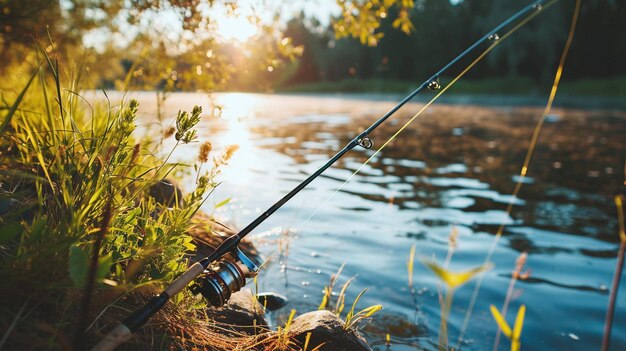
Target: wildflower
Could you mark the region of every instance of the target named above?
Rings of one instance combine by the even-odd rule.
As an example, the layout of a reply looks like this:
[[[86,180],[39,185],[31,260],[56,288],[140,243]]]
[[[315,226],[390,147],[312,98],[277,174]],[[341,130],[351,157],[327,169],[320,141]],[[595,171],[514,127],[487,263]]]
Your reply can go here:
[[[527,254],[528,253],[524,252],[516,259],[516,266],[513,272],[512,271],[512,276],[516,279],[523,279],[521,280],[527,279],[530,275],[530,270],[527,270],[522,273],[522,269],[523,270],[527,260]]]
[[[223,153],[219,158],[215,159],[214,160],[215,166],[218,166],[226,164],[230,159],[235,152],[239,149],[239,145],[234,144],[234,145],[227,145]]]
[[[164,138],[168,138],[173,135],[176,131],[177,130],[173,127],[171,126],[165,130],[164,134]]]
[[[239,145],[235,145],[228,145],[225,150],[224,155],[224,160],[226,163],[239,148]]]
[[[458,233],[459,233],[457,228],[453,226],[449,236],[448,238],[450,250],[451,249],[453,250],[457,248],[458,242],[457,243]]]
[[[129,164],[131,165],[135,164],[138,158],[141,149],[141,145],[142,144],[138,143],[134,145],[133,150]]]
[[[194,107],[190,116],[186,111],[179,111],[176,118],[176,129],[175,138],[177,141],[181,141],[186,144],[196,139],[197,137],[197,131],[193,128],[199,123],[202,110],[200,106],[194,106]]]
[[[211,142],[207,141],[201,144],[198,159],[200,162],[204,163],[208,161],[209,154],[212,150],[212,146]]]

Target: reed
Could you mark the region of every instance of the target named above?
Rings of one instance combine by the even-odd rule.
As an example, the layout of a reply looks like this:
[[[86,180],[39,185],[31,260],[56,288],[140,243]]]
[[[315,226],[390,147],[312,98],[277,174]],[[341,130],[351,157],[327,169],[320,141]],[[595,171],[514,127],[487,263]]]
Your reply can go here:
[[[416,246],[414,243],[411,247],[408,260],[407,261],[408,281],[408,285],[411,292],[414,293],[413,280],[413,272],[414,268],[415,252]]]
[[[340,266],[340,267],[336,273],[331,275],[328,285],[324,287],[324,294],[321,302],[318,308],[318,310],[322,310],[326,309],[329,305],[331,301],[333,288],[342,272],[344,267],[345,267],[345,263]]]
[[[515,268],[512,272],[511,277],[505,298],[502,308],[502,316],[506,318],[508,307],[512,297],[515,283],[519,279],[526,280],[530,275],[530,270],[523,271],[526,264],[527,259],[527,255],[524,251],[516,260]],[[494,342],[493,350],[497,351],[499,343],[502,328],[498,328]]]
[[[507,338],[511,339],[511,351],[519,351],[521,347],[521,334],[525,315],[526,307],[522,304],[518,310],[513,329],[511,328],[504,318],[500,313],[494,305],[490,305],[490,309],[491,313],[499,328]]]
[[[445,285],[445,297],[440,296],[441,314],[441,318],[439,335],[438,348],[441,351],[448,351],[448,338],[447,323],[452,305],[455,290],[460,287],[473,278],[482,273],[491,269],[493,265],[489,263],[461,272],[454,272],[439,264],[435,261],[427,258],[420,258],[421,262],[434,273],[437,278]]]
[[[623,267],[626,248],[626,235],[623,205],[624,195],[617,195],[614,199],[617,210],[620,243],[617,258],[616,269],[614,274],[608,303],[601,348],[602,351],[608,350],[610,345],[610,337],[612,328],[615,305],[620,284]]]

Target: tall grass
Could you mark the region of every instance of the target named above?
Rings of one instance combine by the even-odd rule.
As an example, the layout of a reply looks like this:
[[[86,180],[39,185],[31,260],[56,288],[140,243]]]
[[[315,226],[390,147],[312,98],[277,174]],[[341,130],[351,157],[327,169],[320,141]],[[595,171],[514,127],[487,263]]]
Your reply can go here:
[[[226,159],[220,158],[211,169],[198,176],[195,189],[179,201],[165,204],[150,196],[148,190],[179,166],[159,157],[162,136],[137,138],[134,133],[139,105],[135,100],[123,100],[114,108],[108,100],[106,105],[92,107],[77,92],[80,86],[77,78],[68,82],[69,89],[64,89],[62,67],[44,50],[39,50],[43,62],[20,89],[2,91],[2,110],[6,111],[0,120],[0,278],[3,282],[0,288],[0,330],[4,330],[1,343],[10,349],[37,348],[83,348],[87,340],[94,340],[111,312],[123,313],[120,308],[130,308],[141,300],[141,296],[165,284],[187,267],[187,254],[195,248],[192,239],[186,232],[194,215],[216,184],[213,179]],[[190,114],[181,110],[176,118],[176,145],[194,141],[197,137],[194,127],[201,119],[201,109],[195,106]],[[202,307],[203,303],[186,293],[174,299],[175,306],[185,306],[186,311]]]
[[[103,334],[184,270],[195,248],[188,230],[209,217],[196,213],[218,183],[213,180],[237,148],[232,146],[210,160],[211,142],[204,141],[200,146],[196,164],[188,166],[187,173],[197,171],[194,190],[184,196],[175,191],[167,199],[156,189],[171,174],[178,173],[183,166],[169,161],[178,145],[198,140],[195,128],[202,118],[202,110],[196,106],[190,112],[180,111],[174,119],[175,128],[138,138],[134,134],[139,105],[136,101],[123,99],[114,108],[111,101],[94,107],[75,91],[80,91],[78,80],[67,83],[73,89],[63,89],[61,67],[43,50],[38,53],[43,61],[14,92],[3,91],[0,109],[5,113],[0,119],[0,277],[0,346],[9,349],[85,349],[99,340]],[[185,291],[176,296],[141,330],[128,347],[132,349],[189,349],[211,347],[216,350],[292,350],[311,349],[310,345],[301,345],[289,335],[294,312],[283,329],[276,333],[256,324],[250,335],[235,331],[228,324],[207,319],[205,302]],[[350,327],[375,313],[375,307],[355,312],[356,300],[345,325]],[[174,138],[172,149],[161,150],[165,138]],[[223,206],[229,199],[215,205]]]

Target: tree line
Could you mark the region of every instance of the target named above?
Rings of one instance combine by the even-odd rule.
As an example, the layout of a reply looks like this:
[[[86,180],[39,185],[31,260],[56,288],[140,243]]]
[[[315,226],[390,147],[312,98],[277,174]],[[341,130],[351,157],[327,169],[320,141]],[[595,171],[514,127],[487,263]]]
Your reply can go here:
[[[260,25],[259,33],[247,43],[218,41],[209,29],[211,20],[202,9],[202,5],[213,6],[220,1],[185,0],[146,0],[129,2],[122,0],[46,0],[18,1],[4,0],[0,5],[0,72],[16,63],[26,63],[35,40],[41,44],[85,70],[85,85],[91,87],[173,90],[250,90],[263,91],[318,82],[335,82],[347,79],[405,81],[420,81],[431,74],[496,25],[529,2],[516,0],[461,0],[453,1],[431,0],[338,0],[342,13],[323,26],[319,19],[298,15],[285,24],[278,22]],[[538,84],[549,81],[565,41],[573,8],[573,0],[562,0],[545,11],[488,55],[485,61],[473,69],[467,78],[526,77]],[[626,55],[626,2],[617,0],[585,0],[582,5],[577,32],[568,61],[568,79],[603,78],[626,75],[626,66],[622,64]],[[159,32],[145,19],[155,18],[154,14],[165,10],[177,15],[180,32],[178,39],[167,41],[165,33]],[[86,49],[84,32],[101,29],[107,38],[97,49]],[[133,25],[138,34],[122,45],[115,38],[116,31],[126,31]],[[223,1],[229,14],[235,13],[245,2]],[[198,28],[204,28],[205,35],[197,35]]]
[[[380,31],[385,34],[376,46],[359,45],[359,39],[347,38],[336,40],[331,30],[319,28],[319,22],[302,15],[288,22],[285,35],[292,37],[296,45],[303,45],[305,49],[290,77],[286,80],[285,84],[300,84],[323,80],[334,81],[350,78],[420,81],[429,76],[492,28],[525,5],[525,2],[505,0],[462,1],[454,4],[447,1],[424,0],[418,2],[409,15],[415,28],[408,34],[395,30],[393,26],[394,16],[381,20]],[[559,55],[564,45],[573,9],[573,1],[561,1],[536,18],[488,55],[486,61],[471,71],[470,78],[487,78],[509,76],[529,77],[539,83],[549,80],[558,62]],[[576,35],[568,60],[568,79],[603,78],[626,74],[626,65],[622,64],[626,56],[626,27],[622,24],[626,16],[626,1],[589,0],[583,2]]]

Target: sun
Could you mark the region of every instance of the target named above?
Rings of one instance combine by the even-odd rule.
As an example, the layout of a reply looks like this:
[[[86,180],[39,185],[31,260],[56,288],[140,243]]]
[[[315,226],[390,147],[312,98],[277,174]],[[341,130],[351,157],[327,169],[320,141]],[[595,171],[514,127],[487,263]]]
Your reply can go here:
[[[244,16],[239,16],[237,17],[222,17],[217,19],[217,32],[221,38],[228,40],[235,40],[242,43],[248,41],[253,36],[258,33],[258,26],[253,23],[247,18]]]

